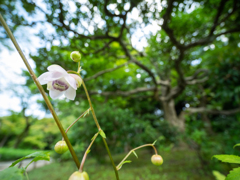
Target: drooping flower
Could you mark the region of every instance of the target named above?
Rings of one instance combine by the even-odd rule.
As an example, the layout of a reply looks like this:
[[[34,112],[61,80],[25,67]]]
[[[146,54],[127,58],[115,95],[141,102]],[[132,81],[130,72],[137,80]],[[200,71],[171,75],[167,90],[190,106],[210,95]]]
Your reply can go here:
[[[57,65],[52,65],[47,68],[48,70],[48,72],[44,73],[38,77],[38,79],[41,85],[47,84],[47,88],[49,91],[50,96],[52,99],[56,99],[63,95],[64,94],[68,99],[73,100],[74,100],[76,96],[76,92],[77,88],[81,86],[82,81],[80,77],[74,74],[68,74],[61,66]]]

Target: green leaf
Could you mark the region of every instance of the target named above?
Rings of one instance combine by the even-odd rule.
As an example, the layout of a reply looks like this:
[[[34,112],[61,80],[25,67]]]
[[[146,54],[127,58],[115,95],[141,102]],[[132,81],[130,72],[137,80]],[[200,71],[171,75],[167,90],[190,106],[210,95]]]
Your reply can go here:
[[[122,162],[119,167],[118,170],[121,169],[122,165],[126,163],[131,163],[131,161],[129,160]]]
[[[103,130],[102,130],[99,132],[102,137],[105,138],[106,138],[106,136]]]
[[[136,157],[137,159],[138,157],[138,156],[135,151],[132,151],[133,153]]]
[[[87,154],[90,153],[91,150],[89,149],[87,152]]]
[[[23,177],[22,170],[17,168],[18,167],[10,167],[6,169],[5,169],[2,171],[0,171],[0,179],[3,180],[23,180]]]
[[[230,163],[235,163],[240,164],[240,157],[235,155],[216,155],[212,156],[223,162]]]
[[[225,180],[239,180],[240,178],[240,167],[236,168],[235,168],[231,171],[230,172],[227,176]]]
[[[216,179],[217,180],[225,180],[226,176],[225,176],[219,172],[217,171],[212,171],[213,174]]]
[[[90,108],[84,113],[83,118],[87,115],[88,115],[91,109]]]
[[[12,163],[9,167],[11,167],[15,166],[15,165],[23,160],[30,158],[34,158],[33,159],[25,168],[26,170],[28,166],[33,162],[35,162],[39,160],[45,160],[49,161],[50,159],[50,152],[46,152],[40,151],[38,152],[36,152],[21,158]]]
[[[156,145],[154,144],[158,141],[156,140],[155,140],[152,145]]]
[[[239,143],[235,145],[234,145],[233,149],[234,148],[238,146],[240,146],[240,143]]]
[[[99,133],[96,133],[91,139],[91,141],[97,136],[98,136]]]

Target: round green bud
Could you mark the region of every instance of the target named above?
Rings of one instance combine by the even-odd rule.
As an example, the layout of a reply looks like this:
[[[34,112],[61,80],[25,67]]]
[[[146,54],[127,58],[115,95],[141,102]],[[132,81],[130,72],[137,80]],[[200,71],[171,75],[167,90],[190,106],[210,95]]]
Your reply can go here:
[[[62,154],[66,152],[68,149],[68,147],[65,141],[60,141],[58,142],[57,142],[54,148],[55,152],[59,153],[57,154]]]
[[[163,164],[163,158],[159,155],[154,155],[151,157],[151,161],[154,165],[159,166]]]
[[[70,58],[75,62],[80,62],[81,58],[81,54],[77,51],[73,51],[70,55]]]
[[[69,180],[89,180],[89,177],[87,173],[86,172],[82,172],[76,171],[70,176]]]

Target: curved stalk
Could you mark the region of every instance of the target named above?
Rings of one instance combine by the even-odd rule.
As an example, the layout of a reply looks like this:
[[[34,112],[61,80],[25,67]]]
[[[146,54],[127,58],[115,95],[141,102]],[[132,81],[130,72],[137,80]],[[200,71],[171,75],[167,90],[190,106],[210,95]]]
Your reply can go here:
[[[87,112],[88,111],[92,108],[90,108],[87,110],[73,122],[66,130],[65,133],[67,133],[72,126],[80,119],[83,117],[84,117],[84,116]]]
[[[153,147],[154,150],[156,155],[158,154],[156,149],[154,145],[152,144],[146,144],[135,148],[130,151],[129,152],[124,158],[117,166],[117,170],[119,170],[121,165],[129,156],[132,152],[141,148],[149,146]]]
[[[11,40],[21,57],[29,72],[33,80],[37,86],[45,101],[60,131],[62,135],[65,140],[71,154],[74,160],[77,167],[78,169],[80,165],[80,163],[72,146],[68,138],[60,121],[56,113],[43,88],[37,79],[37,78],[31,67],[28,62],[21,49],[11,31],[3,18],[1,14],[0,15],[0,21],[9,36]]]
[[[87,156],[88,152],[90,149],[93,143],[97,137],[99,133],[99,132],[95,134],[90,144],[85,152],[82,160],[81,163],[79,170],[81,173],[83,171],[83,167]]]
[[[82,79],[82,84],[86,95],[90,106],[91,108],[93,117],[96,125],[99,131],[101,131],[101,128],[96,117],[95,112],[92,105],[91,100],[86,87],[84,82]],[[119,178],[118,171],[114,162],[108,146],[106,141],[105,138],[102,137],[104,144],[108,154],[114,170],[115,171],[116,179],[119,180]],[[81,77],[80,74],[79,76]]]

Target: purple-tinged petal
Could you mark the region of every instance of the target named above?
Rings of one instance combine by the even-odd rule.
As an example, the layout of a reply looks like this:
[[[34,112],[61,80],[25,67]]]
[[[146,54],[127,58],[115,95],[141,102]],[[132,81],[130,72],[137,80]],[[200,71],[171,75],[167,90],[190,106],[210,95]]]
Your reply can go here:
[[[49,75],[44,79],[48,81],[53,81],[61,78],[65,75],[60,72],[49,72]]]
[[[76,90],[77,88],[77,82],[76,81],[72,76],[68,75],[63,77],[65,78],[65,79],[69,84],[72,88]]]
[[[75,99],[76,95],[76,90],[71,87],[70,87],[65,91],[65,95],[68,99],[73,100]]]
[[[56,99],[63,95],[65,91],[60,91],[53,89],[52,88],[49,92],[49,94],[52,99]]]
[[[41,85],[47,84],[49,80],[46,80],[47,77],[50,76],[50,72],[45,72],[47,73],[44,73],[38,77],[38,81],[39,81]]]
[[[61,66],[54,64],[55,65],[50,65],[47,69],[49,70],[47,71],[54,72],[59,72],[65,75],[67,75],[68,74],[65,69],[64,70]]]

